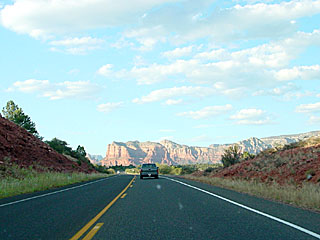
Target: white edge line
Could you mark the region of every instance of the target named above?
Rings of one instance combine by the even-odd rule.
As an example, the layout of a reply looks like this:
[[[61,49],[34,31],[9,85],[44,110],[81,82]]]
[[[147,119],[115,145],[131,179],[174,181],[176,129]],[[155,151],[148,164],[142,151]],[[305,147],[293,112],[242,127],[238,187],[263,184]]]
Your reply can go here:
[[[105,178],[101,179],[88,183],[86,183],[81,185],[68,188],[52,192],[41,195],[36,196],[24,199],[18,200],[16,201],[3,204],[0,205],[0,207],[2,207],[6,206],[11,205],[22,202],[34,199],[44,197],[46,196],[55,194],[70,190],[78,188],[95,183],[109,179],[113,177],[119,176],[117,174],[116,176],[112,176]]]
[[[186,186],[197,190],[208,194],[220,199],[228,202],[232,204],[236,205],[240,207],[248,210],[260,215],[264,216],[273,220],[281,223],[296,229],[312,236],[318,239],[320,239],[320,235],[316,233],[306,229],[294,224],[278,218],[273,216],[257,210],[244,205],[218,195],[202,189],[173,179],[165,177],[162,178],[164,178],[181,184]]]

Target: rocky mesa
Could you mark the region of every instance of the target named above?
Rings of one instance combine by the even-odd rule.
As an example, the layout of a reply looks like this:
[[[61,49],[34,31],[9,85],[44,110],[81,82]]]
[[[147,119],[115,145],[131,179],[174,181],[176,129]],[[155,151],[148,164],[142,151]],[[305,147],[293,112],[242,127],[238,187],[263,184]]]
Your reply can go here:
[[[208,163],[219,163],[224,150],[232,145],[238,145],[242,152],[246,151],[253,154],[257,154],[262,151],[279,145],[283,145],[307,139],[311,137],[320,136],[320,130],[306,133],[290,135],[283,135],[264,138],[259,139],[254,137],[245,140],[230,144],[213,144],[208,147],[197,147],[177,144],[177,143],[167,140],[161,141],[160,143],[154,142],[148,142],[130,141],[125,143],[121,142],[114,142],[108,145],[106,155],[101,161],[101,164],[106,166],[125,165],[138,165],[149,162],[173,165],[185,164]]]
[[[203,163],[217,163],[215,154],[214,149],[203,147],[192,147],[178,144],[168,140],[164,140],[159,143],[153,142],[148,142],[130,141],[125,143],[119,142],[114,142],[108,145],[106,156],[102,161],[102,165],[110,166],[119,165],[138,165],[149,162],[165,164],[172,165],[184,164]]]

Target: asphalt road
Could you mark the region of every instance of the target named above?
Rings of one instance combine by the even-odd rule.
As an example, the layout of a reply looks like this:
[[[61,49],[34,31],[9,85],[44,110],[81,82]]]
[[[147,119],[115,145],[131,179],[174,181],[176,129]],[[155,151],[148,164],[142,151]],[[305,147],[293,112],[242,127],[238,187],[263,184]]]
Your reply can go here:
[[[138,179],[133,180],[134,176],[124,175],[89,183],[85,185],[79,184],[69,188],[48,191],[0,200],[0,239],[25,239],[86,239],[172,239],[252,239],[295,239],[299,240],[308,239],[320,239],[320,214],[313,212],[223,189],[204,184],[178,178]]]

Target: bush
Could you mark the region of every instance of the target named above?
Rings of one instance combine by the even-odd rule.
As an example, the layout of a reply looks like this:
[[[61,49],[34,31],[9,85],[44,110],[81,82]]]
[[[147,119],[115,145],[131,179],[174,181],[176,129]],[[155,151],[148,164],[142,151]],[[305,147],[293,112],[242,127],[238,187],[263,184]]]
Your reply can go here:
[[[110,168],[106,170],[107,172],[107,174],[115,174],[115,170],[111,168]]]
[[[170,174],[172,169],[171,168],[170,166],[163,164],[159,164],[158,168],[159,166],[159,173],[162,174]]]
[[[125,169],[125,172],[128,174],[139,174],[140,172],[141,171],[137,168],[129,168]]]
[[[240,162],[241,154],[240,150],[238,146],[239,145],[233,145],[226,149],[225,150],[222,156],[221,161],[222,162],[224,167],[228,167],[236,163]]]
[[[206,173],[210,173],[216,168],[210,167],[207,168],[207,170],[206,168],[204,172]]]
[[[182,168],[172,166],[171,169],[172,167],[170,174],[175,175],[181,175],[182,171]]]

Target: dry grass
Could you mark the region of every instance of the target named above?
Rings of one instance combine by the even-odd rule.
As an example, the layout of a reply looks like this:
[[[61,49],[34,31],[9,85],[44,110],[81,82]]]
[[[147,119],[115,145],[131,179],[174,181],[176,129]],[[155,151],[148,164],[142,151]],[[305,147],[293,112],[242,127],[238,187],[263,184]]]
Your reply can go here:
[[[241,192],[260,197],[274,200],[304,208],[320,211],[320,189],[318,185],[309,183],[306,183],[299,187],[294,185],[288,185],[282,186],[276,183],[271,184],[267,184],[256,181],[237,180],[207,177],[202,176],[198,177],[187,175],[184,178],[201,182]]]
[[[9,169],[7,165],[5,175],[3,170],[0,175],[0,199],[16,195],[38,191],[45,190],[53,188],[91,180],[106,177],[111,175],[98,173],[100,174],[69,173],[49,172],[42,172],[40,173],[31,168],[20,168],[16,166],[10,166]]]

